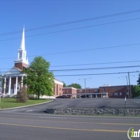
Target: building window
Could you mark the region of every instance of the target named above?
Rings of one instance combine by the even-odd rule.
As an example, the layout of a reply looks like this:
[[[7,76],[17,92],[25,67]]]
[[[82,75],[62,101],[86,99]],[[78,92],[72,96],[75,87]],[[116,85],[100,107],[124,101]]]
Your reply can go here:
[[[113,94],[116,96],[118,96],[118,93],[116,92]]]
[[[120,92],[120,96],[122,96],[122,92]]]
[[[119,88],[117,87],[112,87],[112,90],[117,90]]]
[[[106,87],[104,87],[103,90],[104,93],[106,91]]]
[[[80,89],[79,91],[81,94],[82,90],[82,89]]]
[[[86,92],[90,92],[89,88]]]
[[[97,93],[98,91],[98,89],[96,89],[95,88],[94,93]]]

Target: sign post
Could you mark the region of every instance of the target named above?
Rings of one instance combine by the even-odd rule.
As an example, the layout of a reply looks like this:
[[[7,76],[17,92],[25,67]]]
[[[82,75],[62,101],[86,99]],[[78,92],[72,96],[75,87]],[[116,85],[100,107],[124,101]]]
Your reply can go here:
[[[126,95],[125,97],[125,109],[126,107]]]

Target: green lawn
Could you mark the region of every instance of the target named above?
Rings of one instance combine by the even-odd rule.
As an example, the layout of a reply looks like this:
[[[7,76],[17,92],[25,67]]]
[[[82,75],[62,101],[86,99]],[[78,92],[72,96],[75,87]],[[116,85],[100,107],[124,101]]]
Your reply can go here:
[[[27,103],[20,103],[16,102],[16,99],[14,98],[1,98],[0,107],[1,109],[10,108],[23,106],[36,104],[40,103],[44,103],[50,101],[49,99],[38,99],[40,100],[34,99],[29,99]]]

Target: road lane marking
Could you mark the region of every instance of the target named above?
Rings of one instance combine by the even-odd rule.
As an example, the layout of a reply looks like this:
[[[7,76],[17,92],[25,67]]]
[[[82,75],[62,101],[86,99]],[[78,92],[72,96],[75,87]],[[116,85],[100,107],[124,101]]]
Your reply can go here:
[[[55,116],[51,117],[50,115],[50,117],[48,116],[44,117],[46,116],[42,116],[40,117],[39,115],[39,118],[45,118],[43,119],[52,118],[58,119],[56,118],[61,119],[68,119],[65,117],[59,117]]]
[[[140,124],[133,124],[121,123],[101,123],[99,124],[106,125],[126,125],[135,126],[133,125],[137,126],[140,126]]]
[[[128,131],[124,130],[113,130],[101,129],[93,129],[93,131],[98,132],[107,132],[120,133],[126,133]]]
[[[29,119],[26,119],[22,118],[24,119],[20,118],[8,118],[0,117],[2,119],[6,119],[19,120],[27,120],[31,121],[29,120],[36,121],[49,122],[58,122],[71,123],[83,123],[81,124],[85,123],[89,123],[92,124],[90,123],[95,124],[101,124],[98,122],[99,123],[95,122],[90,122],[92,121],[88,122],[86,122],[80,121],[82,122],[73,121],[69,121],[63,120],[65,121],[61,120],[56,121],[58,120],[42,120],[38,119],[40,120],[36,119],[31,119],[33,118]],[[58,119],[56,118],[60,119],[62,117],[58,118],[60,117],[55,118],[57,117],[38,117],[40,118],[44,119],[42,118],[47,119],[47,118]]]
[[[28,110],[25,112],[32,112],[34,110]]]
[[[50,129],[65,130],[76,131],[80,131],[95,132],[103,132],[118,133],[125,133],[128,131],[124,130],[113,130],[99,129],[85,129],[73,128],[69,128],[57,127],[43,126],[28,125],[20,124],[16,124],[4,123],[0,123],[0,125],[14,126],[23,127],[38,128]]]
[[[26,119],[22,118],[24,119],[20,118],[8,118],[0,117],[1,119],[5,118],[4,119],[20,120],[29,120],[30,122],[30,120],[34,121],[47,122],[58,122],[71,123],[79,123],[83,124],[87,123],[88,125],[88,123],[93,124],[108,125],[128,125],[133,126],[131,125],[136,126],[140,126],[140,124],[133,124],[135,123],[132,124],[128,123],[130,124],[124,123],[107,123],[93,122],[89,121],[91,122],[86,122],[80,121],[82,122],[74,121],[69,121],[57,120],[59,121],[55,120],[45,120],[31,119]],[[48,118],[52,118],[55,119],[53,118],[58,119],[55,117],[38,117],[40,118],[44,119],[42,118],[46,119]],[[59,119],[62,117],[58,118],[60,117],[57,118]]]

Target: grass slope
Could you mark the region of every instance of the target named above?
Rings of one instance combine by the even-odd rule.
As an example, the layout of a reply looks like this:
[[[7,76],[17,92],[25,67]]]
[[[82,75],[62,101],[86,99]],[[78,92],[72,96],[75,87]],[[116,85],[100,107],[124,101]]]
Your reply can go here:
[[[16,102],[16,99],[14,98],[1,98],[0,104],[0,108],[3,109],[9,108],[18,107],[29,105],[32,105],[40,103],[44,103],[50,101],[49,99],[38,99],[40,100],[36,99],[29,99],[27,103],[20,103]]]

